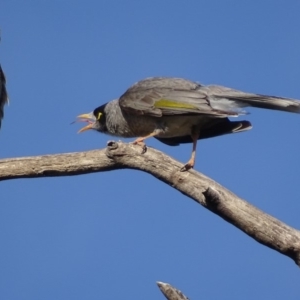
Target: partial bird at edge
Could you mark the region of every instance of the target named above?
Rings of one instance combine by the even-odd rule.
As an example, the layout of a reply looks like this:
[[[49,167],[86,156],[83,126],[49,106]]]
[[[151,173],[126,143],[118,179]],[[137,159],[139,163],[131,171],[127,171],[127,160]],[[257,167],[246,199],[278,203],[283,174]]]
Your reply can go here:
[[[0,64],[0,129],[1,127],[1,122],[4,116],[4,105],[7,104],[8,104],[9,100],[6,87],[6,80],[5,75]]]

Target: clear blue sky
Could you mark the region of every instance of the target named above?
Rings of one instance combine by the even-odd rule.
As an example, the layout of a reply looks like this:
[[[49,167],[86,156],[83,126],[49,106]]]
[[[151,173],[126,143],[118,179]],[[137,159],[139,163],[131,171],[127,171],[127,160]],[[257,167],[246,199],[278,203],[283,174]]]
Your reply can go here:
[[[105,147],[110,137],[94,132],[76,134],[82,124],[69,125],[78,114],[88,112],[123,93],[131,84],[146,77],[158,75],[183,77],[207,84],[215,83],[247,91],[296,98],[300,98],[300,1],[295,1],[141,1],[16,1],[3,0],[0,5],[0,27],[3,33],[0,48],[0,61],[6,73],[11,103],[6,109],[0,136],[0,158],[6,158],[89,150]],[[16,180],[1,182],[0,215],[0,299],[90,299],[164,299],[155,284],[157,280],[172,283],[192,299],[300,299],[300,269],[288,258],[259,244],[235,228],[165,184],[142,172],[123,170],[74,177]],[[211,177],[254,205],[296,228],[300,228],[300,160],[300,115],[254,109],[245,117],[253,123],[253,131],[201,141],[197,153],[196,169]],[[152,139],[147,145],[160,149],[184,163],[189,157],[192,146],[168,147]]]

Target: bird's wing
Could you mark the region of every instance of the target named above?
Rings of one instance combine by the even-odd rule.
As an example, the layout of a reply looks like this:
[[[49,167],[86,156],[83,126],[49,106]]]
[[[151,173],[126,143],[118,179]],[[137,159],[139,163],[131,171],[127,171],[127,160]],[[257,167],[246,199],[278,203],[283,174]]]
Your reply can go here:
[[[0,64],[0,128],[1,126],[1,120],[3,119],[4,113],[4,106],[7,102],[8,104],[8,97],[6,87],[6,81],[4,73]]]
[[[200,84],[187,80],[179,78],[153,77],[138,82],[128,89],[119,99],[119,103],[122,109],[129,111],[136,114],[142,114],[160,117],[164,115],[179,115],[200,114],[218,117],[235,116],[239,114],[236,110],[221,110],[212,108],[206,92]]]
[[[300,101],[292,99],[279,97],[248,93],[216,85],[204,86],[188,80],[177,78],[153,77],[138,82],[131,87],[120,97],[119,102],[122,109],[130,111],[133,113],[150,115],[159,117],[165,115],[178,115],[200,114],[213,117],[219,117],[236,116],[247,113],[242,108],[249,106],[300,113]]]

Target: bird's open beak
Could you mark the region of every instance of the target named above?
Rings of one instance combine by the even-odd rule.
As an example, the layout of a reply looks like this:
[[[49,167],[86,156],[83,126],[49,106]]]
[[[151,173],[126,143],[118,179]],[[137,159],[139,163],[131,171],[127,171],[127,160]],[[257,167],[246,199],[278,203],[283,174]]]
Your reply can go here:
[[[95,115],[94,117],[93,113],[88,113],[90,114],[82,114],[78,116],[77,117],[78,121],[90,123],[88,125],[82,128],[77,132],[80,133],[93,128],[93,124],[95,123]]]

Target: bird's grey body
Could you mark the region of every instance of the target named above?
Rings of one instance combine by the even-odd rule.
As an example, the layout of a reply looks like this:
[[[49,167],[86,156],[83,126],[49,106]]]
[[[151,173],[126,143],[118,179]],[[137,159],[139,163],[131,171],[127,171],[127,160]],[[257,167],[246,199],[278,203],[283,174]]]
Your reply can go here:
[[[215,118],[201,118],[197,115],[189,116],[181,116],[177,115],[171,116],[163,116],[159,118],[147,115],[143,116],[143,126],[141,126],[141,116],[122,110],[118,103],[119,99],[115,99],[107,104],[104,111],[106,115],[106,127],[100,131],[111,135],[130,138],[140,136],[145,136],[152,132],[157,131],[156,137],[163,138],[170,138],[178,136],[183,136],[190,135],[192,127],[198,127],[200,128],[211,122],[215,122]],[[118,120],[118,122],[114,121]]]
[[[186,166],[193,166],[197,140],[251,129],[251,124],[247,121],[232,121],[227,118],[246,114],[244,108],[249,106],[300,113],[300,102],[293,99],[248,93],[216,85],[204,86],[195,82],[179,78],[153,77],[137,82],[131,87],[118,99],[109,102],[97,108],[90,115],[80,115],[81,118],[94,119],[95,123],[91,123],[82,130],[92,129],[112,135],[123,137],[140,137],[134,142],[139,143],[145,139],[152,136],[164,143],[170,145],[193,142],[193,156]]]

